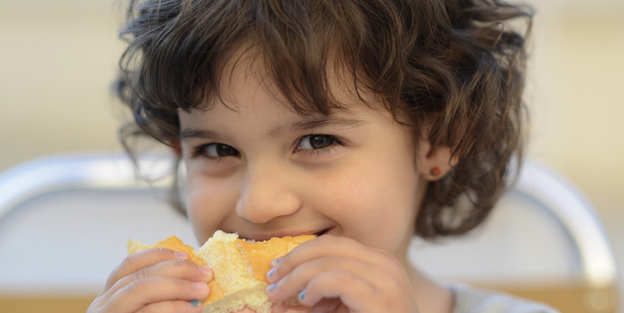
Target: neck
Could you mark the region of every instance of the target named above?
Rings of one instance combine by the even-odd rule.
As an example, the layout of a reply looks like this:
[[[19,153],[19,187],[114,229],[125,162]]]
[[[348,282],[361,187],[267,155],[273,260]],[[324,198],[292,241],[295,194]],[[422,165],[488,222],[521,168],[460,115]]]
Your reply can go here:
[[[453,309],[453,297],[451,291],[425,275],[417,269],[411,265],[407,258],[407,253],[410,241],[411,238],[406,238],[397,251],[397,255],[408,275],[414,292],[414,296],[418,305],[419,311],[421,313],[451,313]]]

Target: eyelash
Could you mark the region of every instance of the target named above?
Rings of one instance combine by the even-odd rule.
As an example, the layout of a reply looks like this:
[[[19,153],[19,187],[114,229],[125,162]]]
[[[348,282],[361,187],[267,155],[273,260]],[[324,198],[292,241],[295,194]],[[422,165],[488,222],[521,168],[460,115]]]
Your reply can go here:
[[[295,151],[301,153],[313,156],[320,156],[324,154],[331,154],[333,150],[339,147],[344,145],[343,141],[339,138],[335,136],[331,135],[319,134],[311,134],[300,137],[297,142],[297,148],[301,143],[303,139],[316,136],[322,136],[327,137],[334,141],[334,143],[326,147],[321,148],[317,149],[300,149],[296,148]],[[198,146],[194,149],[192,153],[192,157],[195,158],[202,157],[210,160],[217,161],[221,160],[226,157],[216,157],[208,156],[205,152],[207,147],[213,144],[221,144],[219,143],[209,143]]]
[[[217,162],[225,158],[226,157],[214,157],[210,156],[206,153],[205,152],[210,145],[219,144],[221,143],[214,142],[214,143],[203,144],[198,146],[193,150],[192,154],[192,158],[203,158],[208,160]]]
[[[201,158],[199,157],[211,160],[215,159],[213,158],[208,156],[203,152],[209,144],[203,144],[205,145],[201,145],[194,148],[191,154],[192,158],[191,156],[192,159]]]
[[[344,145],[343,141],[339,138],[335,136],[331,135],[321,134],[311,134],[300,137],[297,143],[297,147],[299,146],[304,138],[314,137],[317,136],[321,136],[329,138],[334,141],[334,143],[326,147],[321,148],[317,149],[298,149],[295,151],[309,155],[320,156],[324,154],[331,154],[333,150],[339,147]]]

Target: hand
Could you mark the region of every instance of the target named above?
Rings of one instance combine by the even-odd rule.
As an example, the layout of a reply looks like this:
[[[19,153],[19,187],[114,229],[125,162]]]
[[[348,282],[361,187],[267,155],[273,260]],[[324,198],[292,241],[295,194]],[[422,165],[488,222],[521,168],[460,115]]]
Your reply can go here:
[[[208,297],[209,291],[207,284],[214,276],[209,268],[200,266],[188,260],[188,254],[162,248],[156,248],[142,251],[127,257],[110,275],[104,289],[89,307],[86,313],[124,313],[137,312],[144,313],[177,312],[201,312],[202,306],[200,301]]]
[[[310,312],[401,312],[418,313],[413,291],[407,273],[395,256],[388,252],[367,247],[350,238],[324,235],[316,239],[302,244],[285,256],[273,262],[274,267],[267,275],[268,283],[275,283],[267,288],[268,297],[275,301],[283,301],[298,294],[300,302],[307,306],[314,306]]]

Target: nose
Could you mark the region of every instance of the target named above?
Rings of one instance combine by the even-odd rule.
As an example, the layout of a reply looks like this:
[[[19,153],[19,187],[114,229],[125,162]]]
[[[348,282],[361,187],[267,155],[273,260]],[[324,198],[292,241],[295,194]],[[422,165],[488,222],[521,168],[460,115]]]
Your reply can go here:
[[[251,222],[258,224],[265,223],[277,217],[291,215],[298,211],[302,204],[300,196],[296,191],[296,187],[293,180],[293,173],[290,173],[288,168],[277,164],[260,166],[249,167],[243,180],[239,197],[236,207],[237,214]]]

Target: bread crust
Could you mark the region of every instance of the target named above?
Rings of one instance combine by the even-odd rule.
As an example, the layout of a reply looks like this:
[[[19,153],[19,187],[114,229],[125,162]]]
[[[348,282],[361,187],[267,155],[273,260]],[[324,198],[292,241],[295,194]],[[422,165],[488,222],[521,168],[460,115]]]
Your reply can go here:
[[[190,260],[197,264],[210,267],[214,274],[214,279],[209,282],[210,292],[208,298],[202,301],[204,313],[227,313],[239,311],[246,306],[259,313],[269,313],[274,302],[268,299],[266,292],[267,283],[266,276],[270,268],[270,262],[274,259],[283,256],[300,244],[317,237],[313,235],[291,236],[279,238],[273,238],[267,241],[253,242],[240,239],[236,233],[226,233],[219,230],[196,252],[194,248],[183,243],[179,238],[172,236],[153,245],[145,245],[138,241],[128,240],[128,253],[132,254],[149,248],[165,248],[188,253]],[[298,305],[296,298],[283,302],[288,305]]]

